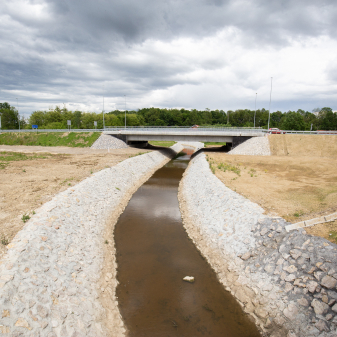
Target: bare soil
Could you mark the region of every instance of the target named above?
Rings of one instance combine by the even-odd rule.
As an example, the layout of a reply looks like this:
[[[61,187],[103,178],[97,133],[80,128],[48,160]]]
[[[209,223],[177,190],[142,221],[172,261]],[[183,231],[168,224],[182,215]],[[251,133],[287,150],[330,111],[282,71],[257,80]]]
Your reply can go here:
[[[126,159],[140,153],[149,152],[148,149],[139,149],[133,148],[109,150],[95,150],[88,148],[51,147],[33,146],[10,146],[0,145],[0,153],[5,151],[25,153],[29,158],[25,160],[13,161],[7,162],[0,171],[0,238],[1,242],[0,247],[0,260],[6,250],[6,244],[12,240],[18,231],[22,229],[24,223],[22,219],[24,215],[31,216],[36,209],[46,202],[50,200],[58,193],[74,185],[88,177],[93,173],[108,167],[113,166]],[[33,154],[38,155],[45,158],[34,158]]]
[[[257,156],[229,155],[225,153],[213,152],[206,152],[210,163],[217,177],[230,188],[260,205],[270,214],[280,216],[293,223],[336,212],[337,208],[337,136],[331,135],[269,135],[272,156]],[[335,238],[332,238],[331,232],[337,231],[337,221],[325,224],[307,228],[307,233],[324,237],[336,243]]]

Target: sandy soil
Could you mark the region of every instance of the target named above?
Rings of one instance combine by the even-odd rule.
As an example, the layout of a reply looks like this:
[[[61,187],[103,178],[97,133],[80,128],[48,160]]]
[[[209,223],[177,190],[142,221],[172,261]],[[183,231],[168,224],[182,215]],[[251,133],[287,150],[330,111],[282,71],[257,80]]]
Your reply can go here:
[[[270,214],[278,215],[293,223],[323,215],[329,214],[337,211],[337,136],[310,135],[271,135],[270,140],[271,150],[273,155],[269,157],[259,156],[230,155],[216,152],[206,152],[210,162],[215,171],[216,176],[230,188],[260,205]],[[329,233],[337,230],[337,221],[328,224],[315,226],[308,229],[308,233],[324,237],[336,243]],[[224,173],[224,167],[220,167],[222,162],[228,168]]]
[[[7,151],[13,152],[43,154],[44,158],[33,159],[9,162],[7,166],[0,170],[0,238],[1,242],[0,247],[0,260],[6,250],[6,243],[11,241],[17,232],[24,226],[23,215],[31,215],[35,209],[51,199],[55,195],[89,176],[93,173],[102,169],[116,165],[123,160],[140,153],[149,152],[148,148],[144,150],[132,148],[111,150],[93,150],[86,148],[50,147],[32,146],[0,146],[0,152]]]

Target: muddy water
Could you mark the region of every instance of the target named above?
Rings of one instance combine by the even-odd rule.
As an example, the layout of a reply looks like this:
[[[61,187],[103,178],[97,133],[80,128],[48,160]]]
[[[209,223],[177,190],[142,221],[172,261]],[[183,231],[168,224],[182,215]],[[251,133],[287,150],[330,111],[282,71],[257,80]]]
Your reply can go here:
[[[118,274],[118,282],[117,293],[121,314],[131,337],[193,337],[197,336],[232,337],[251,337],[260,336],[255,326],[243,312],[232,296],[226,292],[218,281],[214,272],[200,254],[188,237],[183,227],[177,198],[178,184],[188,163],[189,156],[184,156],[172,161],[158,171],[135,193],[118,222],[115,229],[115,236],[117,252]],[[182,280],[186,276],[195,276],[195,283],[191,284]]]

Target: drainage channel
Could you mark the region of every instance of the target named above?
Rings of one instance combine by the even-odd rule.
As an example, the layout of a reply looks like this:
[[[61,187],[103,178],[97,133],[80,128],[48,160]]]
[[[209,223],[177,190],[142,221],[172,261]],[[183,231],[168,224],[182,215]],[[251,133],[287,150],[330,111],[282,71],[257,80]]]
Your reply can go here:
[[[148,337],[175,336],[184,337],[199,336],[254,337],[260,335],[255,325],[242,310],[230,293],[226,291],[218,281],[214,272],[188,237],[183,227],[179,207],[177,196],[179,182],[191,156],[185,155],[173,160],[155,173],[133,196],[115,227],[115,238],[118,264],[117,275],[119,283],[117,290],[120,311],[128,331],[128,337]],[[186,276],[192,276],[196,279],[194,283],[189,283],[182,280]]]

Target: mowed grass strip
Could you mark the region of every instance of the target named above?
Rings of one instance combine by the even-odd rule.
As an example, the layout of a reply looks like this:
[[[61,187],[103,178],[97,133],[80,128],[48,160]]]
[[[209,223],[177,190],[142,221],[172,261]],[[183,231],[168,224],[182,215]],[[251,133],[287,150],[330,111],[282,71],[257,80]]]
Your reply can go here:
[[[1,152],[0,153],[0,169],[4,169],[5,168],[11,163],[9,162],[18,161],[32,160],[39,159],[45,159],[50,157],[54,155],[48,154],[31,154],[16,152],[11,152],[3,151]]]
[[[90,147],[99,137],[102,134],[98,132],[71,132],[67,133],[51,132],[36,133],[30,132],[12,132],[10,133],[4,133],[0,135],[0,145],[15,145],[38,146],[56,146],[79,147],[83,148],[86,147]]]
[[[226,144],[226,142],[204,142],[205,147],[216,146],[225,146]]]
[[[173,141],[150,141],[149,144],[155,146],[166,147],[170,147],[172,146],[177,142]]]

